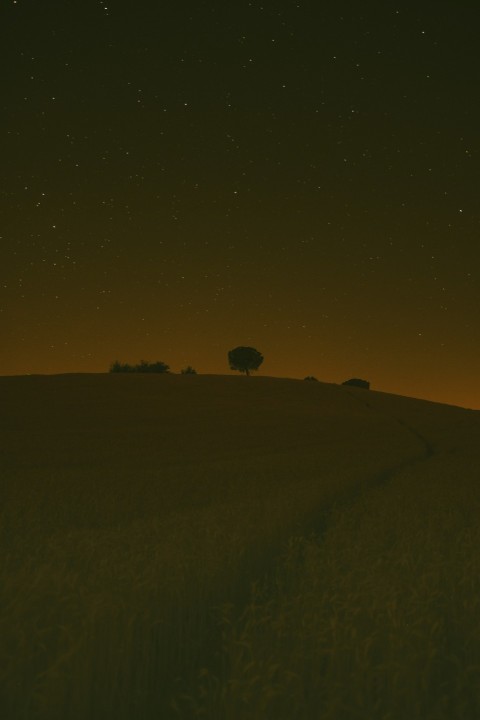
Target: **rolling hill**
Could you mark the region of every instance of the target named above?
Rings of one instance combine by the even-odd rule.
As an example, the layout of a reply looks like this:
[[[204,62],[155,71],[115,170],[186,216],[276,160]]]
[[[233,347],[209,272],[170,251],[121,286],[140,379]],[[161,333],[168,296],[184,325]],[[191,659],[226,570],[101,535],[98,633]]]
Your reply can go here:
[[[448,598],[464,562],[473,567],[472,527],[479,509],[480,412],[350,387],[279,378],[205,375],[79,374],[75,375],[0,377],[2,595],[1,626],[7,638],[1,672],[7,718],[83,718],[223,717],[227,718],[312,717],[312,708],[322,706],[326,717],[383,717],[380,712],[394,712],[398,691],[388,685],[373,698],[382,662],[388,675],[403,656],[396,655],[384,624],[374,662],[368,665],[364,693],[331,658],[349,654],[346,639],[333,654],[333,635],[319,655],[303,656],[293,637],[302,638],[302,618],[317,613],[309,625],[314,634],[324,627],[340,577],[352,579],[357,570],[345,560],[368,539],[371,554],[391,554],[389,568],[401,549],[411,567],[410,579],[428,577],[431,557],[415,565],[415,547],[430,541],[433,557],[446,552],[438,538],[455,531],[468,544],[455,566],[451,556],[447,564]],[[437,678],[428,676],[427,689],[413,689],[402,712],[423,718]],[[478,700],[458,657],[452,695],[468,699],[470,709]],[[263,645],[247,611],[260,606],[265,618]],[[228,608],[230,634],[226,648],[224,626],[213,608]],[[357,635],[367,631],[352,610],[347,625]],[[239,650],[239,634],[257,654],[247,660]],[[352,693],[343,713],[334,709],[341,696]],[[397,587],[397,599],[410,593],[403,576]],[[418,614],[418,627],[432,627],[425,614]],[[360,532],[366,521],[378,533]],[[322,570],[311,565],[322,554]],[[297,652],[297,670],[288,667]],[[299,676],[292,687],[288,672]],[[261,585],[261,598],[251,599]],[[456,608],[465,602],[459,593]],[[295,708],[285,701],[294,696]]]

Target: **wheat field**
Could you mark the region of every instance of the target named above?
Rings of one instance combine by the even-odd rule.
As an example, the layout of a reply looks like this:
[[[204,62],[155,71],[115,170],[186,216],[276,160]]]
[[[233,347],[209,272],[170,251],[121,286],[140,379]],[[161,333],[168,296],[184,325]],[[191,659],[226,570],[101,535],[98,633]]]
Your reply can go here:
[[[330,384],[262,377],[99,374],[0,378],[0,541],[0,708],[6,720],[143,720],[171,718],[201,718],[233,720],[304,719],[467,720],[480,717],[480,493],[479,488],[480,412]]]

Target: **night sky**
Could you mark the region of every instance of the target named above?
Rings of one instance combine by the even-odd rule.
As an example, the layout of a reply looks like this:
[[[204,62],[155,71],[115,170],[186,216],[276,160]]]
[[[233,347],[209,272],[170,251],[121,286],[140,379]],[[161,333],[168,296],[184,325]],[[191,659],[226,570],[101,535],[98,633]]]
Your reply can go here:
[[[372,389],[480,408],[478,311],[480,303],[479,233],[480,9],[476,3],[305,2],[187,1],[2,0],[0,11],[0,55],[2,64],[0,198],[0,375],[108,371],[111,362],[164,361],[175,372],[190,364],[200,373],[231,374],[226,353],[238,345],[254,346],[265,356],[259,375],[300,378],[310,375],[335,384],[354,376],[370,380]]]

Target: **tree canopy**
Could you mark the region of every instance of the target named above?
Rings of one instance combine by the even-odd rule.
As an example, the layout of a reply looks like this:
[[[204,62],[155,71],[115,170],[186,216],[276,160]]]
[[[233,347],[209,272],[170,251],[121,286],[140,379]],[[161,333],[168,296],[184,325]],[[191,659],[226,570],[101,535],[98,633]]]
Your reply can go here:
[[[260,365],[262,364],[264,359],[261,353],[254,348],[239,346],[228,352],[228,357],[229,365],[232,370],[237,370],[245,373],[248,377],[251,370],[257,370]]]

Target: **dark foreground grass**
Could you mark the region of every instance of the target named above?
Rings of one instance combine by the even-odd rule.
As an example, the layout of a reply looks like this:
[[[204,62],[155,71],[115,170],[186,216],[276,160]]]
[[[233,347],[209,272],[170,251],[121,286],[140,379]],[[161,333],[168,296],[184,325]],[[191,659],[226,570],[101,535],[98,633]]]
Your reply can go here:
[[[260,587],[255,587],[242,615],[229,606],[219,609],[218,621],[223,630],[220,673],[207,665],[198,669],[196,681],[175,701],[179,717],[231,718],[235,720],[256,718],[349,720],[367,718],[401,720],[473,720],[480,717],[480,524],[479,473],[466,463],[459,474],[458,458],[440,457],[420,469],[412,467],[392,479],[391,483],[371,490],[355,505],[333,511],[324,536],[292,536],[277,569]]]
[[[16,416],[12,390],[2,482],[0,596],[0,706],[7,720],[141,720],[196,717],[225,719],[314,718],[466,719],[480,717],[479,557],[478,428],[469,412],[371,394],[322,387],[303,396],[305,384],[281,385],[281,403],[268,385],[221,384],[222,392],[216,394],[213,380],[187,391],[175,378],[108,379],[108,389],[99,377],[90,388],[66,383],[49,410],[40,384],[26,384],[32,414],[29,434],[20,439],[21,409]],[[83,406],[72,420],[68,415],[72,397]],[[171,422],[154,425],[158,404]],[[232,434],[219,434],[226,417]],[[185,426],[197,433],[183,443]]]

